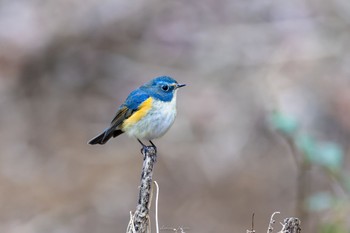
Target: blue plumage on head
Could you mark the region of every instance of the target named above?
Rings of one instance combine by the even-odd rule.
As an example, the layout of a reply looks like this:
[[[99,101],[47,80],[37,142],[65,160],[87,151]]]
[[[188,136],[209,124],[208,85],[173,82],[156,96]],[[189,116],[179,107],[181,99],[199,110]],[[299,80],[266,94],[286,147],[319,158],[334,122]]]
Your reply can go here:
[[[175,86],[174,84],[177,84],[177,81],[172,78],[168,76],[160,76],[150,81],[143,85],[140,89],[144,91],[152,97],[158,99],[162,101],[168,102],[172,100],[174,92]]]

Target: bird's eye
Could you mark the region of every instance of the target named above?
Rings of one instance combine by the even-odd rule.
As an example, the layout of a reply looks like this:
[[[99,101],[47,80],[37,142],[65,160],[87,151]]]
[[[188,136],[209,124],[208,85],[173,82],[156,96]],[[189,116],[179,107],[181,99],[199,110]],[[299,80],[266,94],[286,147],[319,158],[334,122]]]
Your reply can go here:
[[[163,85],[161,86],[162,90],[167,91],[169,90],[169,86],[165,84],[166,85]]]

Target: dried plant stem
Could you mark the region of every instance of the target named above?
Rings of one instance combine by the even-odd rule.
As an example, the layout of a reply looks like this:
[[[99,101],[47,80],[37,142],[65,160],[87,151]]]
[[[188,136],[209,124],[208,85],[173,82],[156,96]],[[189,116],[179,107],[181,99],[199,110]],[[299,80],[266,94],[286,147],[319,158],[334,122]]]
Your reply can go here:
[[[281,213],[279,212],[274,212],[271,216],[267,231],[267,233],[272,233],[273,231],[273,227],[272,227],[275,222],[274,217],[274,215],[279,214]]]
[[[158,216],[158,205],[159,191],[159,187],[157,182],[155,180],[154,183],[156,187],[156,192],[155,207],[155,219],[156,229],[156,233],[159,233],[159,229]]]
[[[255,213],[253,213],[252,216],[251,230],[247,230],[246,233],[255,233],[256,231],[254,229],[254,219]]]

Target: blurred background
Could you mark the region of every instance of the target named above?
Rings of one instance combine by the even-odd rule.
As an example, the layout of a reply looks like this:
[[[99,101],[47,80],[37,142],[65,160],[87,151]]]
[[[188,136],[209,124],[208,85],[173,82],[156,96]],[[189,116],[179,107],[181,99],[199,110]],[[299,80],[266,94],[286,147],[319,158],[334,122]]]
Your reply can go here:
[[[270,216],[275,210],[282,213],[276,217],[276,230],[283,218],[293,216],[301,218],[304,232],[349,232],[349,198],[350,184],[347,172],[349,168],[350,108],[350,1],[302,0],[287,1],[265,0],[153,0],[149,1],[107,0],[0,0],[0,7],[0,232],[15,233],[60,233],[125,232],[129,219],[129,212],[135,210],[142,162],[139,143],[123,135],[103,146],[91,146],[86,143],[110,124],[116,110],[132,90],[156,76],[169,75],[188,86],[178,92],[178,116],[171,130],[162,138],[155,141],[158,148],[158,157],[154,177],[160,186],[159,219],[163,232],[174,232],[181,227],[187,232],[244,232],[251,227],[251,215],[255,213],[254,227],[259,232],[266,231]]]

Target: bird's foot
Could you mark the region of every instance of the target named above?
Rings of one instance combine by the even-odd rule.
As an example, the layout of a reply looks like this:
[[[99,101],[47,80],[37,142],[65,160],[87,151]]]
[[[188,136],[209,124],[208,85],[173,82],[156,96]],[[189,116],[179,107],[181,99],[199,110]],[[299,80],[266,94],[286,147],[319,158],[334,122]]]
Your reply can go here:
[[[149,141],[155,152],[156,155],[157,153],[157,148],[154,143],[150,140]]]
[[[152,162],[156,162],[157,160],[157,152],[156,147],[152,146],[143,146],[141,149],[141,153],[143,154],[145,158],[148,156],[154,161]]]
[[[155,162],[156,162],[157,152],[157,148],[153,143],[152,141],[149,141],[151,145],[149,146],[147,146],[144,144],[138,139],[137,139],[142,146],[141,151],[141,153],[145,156],[151,156],[154,161]]]

